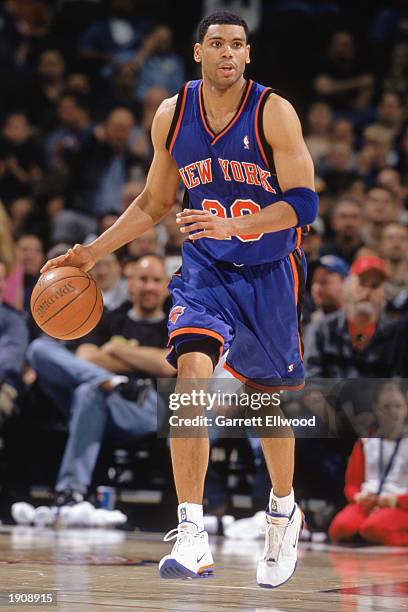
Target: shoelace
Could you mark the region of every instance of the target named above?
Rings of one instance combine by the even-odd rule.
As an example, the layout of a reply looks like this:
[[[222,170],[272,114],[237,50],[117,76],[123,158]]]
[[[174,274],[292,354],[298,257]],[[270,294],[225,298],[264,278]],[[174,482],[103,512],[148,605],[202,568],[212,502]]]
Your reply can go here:
[[[177,527],[171,530],[164,536],[163,541],[167,542],[171,540],[176,539],[173,549],[175,553],[181,545],[186,546],[194,546],[194,535],[189,532],[190,531],[184,530],[179,530]]]
[[[269,517],[266,527],[266,532],[267,536],[265,544],[264,555],[264,559],[267,561],[277,562],[279,557],[284,536],[289,523],[289,521],[285,518],[274,518]]]

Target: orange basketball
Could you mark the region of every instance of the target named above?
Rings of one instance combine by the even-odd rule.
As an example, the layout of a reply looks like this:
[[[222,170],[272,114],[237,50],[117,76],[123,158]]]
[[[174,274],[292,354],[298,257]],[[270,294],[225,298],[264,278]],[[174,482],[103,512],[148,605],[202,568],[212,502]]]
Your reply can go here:
[[[80,338],[92,330],[100,320],[103,310],[103,300],[101,292],[94,279],[77,267],[64,266],[51,269],[40,277],[32,292],[31,299],[31,310],[35,321],[42,330],[54,338],[67,340]]]

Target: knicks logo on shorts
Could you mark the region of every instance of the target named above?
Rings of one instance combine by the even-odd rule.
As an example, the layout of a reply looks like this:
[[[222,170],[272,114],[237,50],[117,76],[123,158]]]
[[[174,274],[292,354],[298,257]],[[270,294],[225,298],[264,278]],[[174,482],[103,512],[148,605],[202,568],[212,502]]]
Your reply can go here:
[[[176,306],[171,309],[171,310],[169,314],[169,321],[173,324],[175,324],[180,316],[183,315],[184,311],[185,311],[185,307],[180,306]]]

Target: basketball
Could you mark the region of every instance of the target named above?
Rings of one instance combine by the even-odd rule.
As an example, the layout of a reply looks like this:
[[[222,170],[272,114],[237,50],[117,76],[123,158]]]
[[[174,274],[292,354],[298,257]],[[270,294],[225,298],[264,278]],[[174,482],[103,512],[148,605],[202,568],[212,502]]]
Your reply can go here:
[[[94,279],[85,272],[75,267],[66,266],[53,268],[41,276],[34,288],[31,297],[31,311],[34,319],[39,327],[50,336],[59,339],[68,340],[80,338],[87,334],[96,326],[100,319],[103,311],[103,300],[101,292]]]

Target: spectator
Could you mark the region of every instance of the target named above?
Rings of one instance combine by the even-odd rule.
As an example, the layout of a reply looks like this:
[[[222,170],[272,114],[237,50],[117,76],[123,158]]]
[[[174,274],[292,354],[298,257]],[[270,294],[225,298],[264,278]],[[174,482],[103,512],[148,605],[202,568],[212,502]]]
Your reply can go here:
[[[393,192],[387,187],[377,185],[368,190],[364,204],[365,223],[363,229],[363,238],[366,245],[378,251],[380,244],[381,234],[385,225],[399,220],[400,212]]]
[[[15,251],[15,247],[13,239],[11,222],[4,206],[0,203],[0,257],[5,264],[6,268],[6,278],[5,285],[2,292],[2,300],[18,310],[23,310],[24,292],[24,273],[23,266],[16,261]]]
[[[25,114],[21,113],[12,113],[5,118],[0,141],[0,191],[5,203],[9,203],[17,197],[31,195],[34,187],[39,181],[42,175],[42,152],[32,134],[32,129]]]
[[[152,228],[143,233],[142,235],[132,241],[127,245],[127,249],[128,253],[131,257],[141,257],[142,255],[151,254],[161,255],[162,248],[160,244],[156,228],[152,226]]]
[[[130,439],[139,438],[154,433],[156,429],[156,408],[158,397],[154,388],[154,380],[158,377],[172,376],[175,372],[165,359],[167,339],[167,323],[162,307],[167,291],[167,280],[162,259],[156,256],[147,256],[135,261],[128,262],[124,269],[131,302],[112,312],[105,312],[102,322],[78,347],[75,355],[51,338],[39,338],[29,346],[28,356],[44,389],[70,416],[69,437],[55,487],[57,494],[56,503],[61,505],[80,500],[89,487],[103,438],[106,432]]]
[[[168,91],[170,96],[175,95],[178,91],[185,80],[185,76],[183,63],[180,58],[172,49],[173,41],[173,36],[171,30],[165,26],[159,26],[154,33],[154,47],[151,54],[141,67],[138,77],[138,84],[136,90],[136,96],[139,101],[143,101],[149,90],[154,87],[159,87]]]
[[[353,182],[357,177],[357,173],[354,169],[353,152],[352,147],[348,143],[340,141],[332,143],[326,156],[323,158],[318,166],[319,170],[319,174],[325,182],[329,191],[332,195],[339,196],[346,194],[350,189]]]
[[[324,99],[330,102],[336,111],[349,111],[351,118],[355,117],[357,112],[364,108],[369,104],[373,92],[374,78],[372,74],[364,70],[358,61],[353,37],[351,33],[346,31],[335,32],[330,42],[328,52],[328,61],[314,81],[315,91]]]
[[[24,229],[26,223],[34,211],[34,206],[33,201],[30,197],[24,196],[26,197],[19,197],[12,201],[9,205],[9,210],[13,236],[15,237],[21,233]]]
[[[82,146],[82,141],[90,135],[91,125],[89,110],[85,101],[81,96],[68,91],[60,96],[57,106],[57,114],[59,123],[53,131],[47,137],[45,146],[46,152],[46,160],[48,169],[62,172],[68,170],[67,163],[65,157],[72,151],[78,150]]]
[[[364,256],[355,260],[344,286],[345,307],[309,325],[306,330],[304,342],[304,364],[307,377],[328,378],[389,377],[400,364],[394,360],[391,334],[384,334],[387,324],[387,320],[384,314],[386,269],[384,261],[377,257]],[[392,328],[391,332],[397,335],[397,328]],[[400,342],[403,338],[400,331]]]
[[[349,503],[334,519],[328,532],[333,541],[350,541],[358,535],[368,542],[392,546],[408,546],[408,483],[406,475],[406,467],[408,460],[408,447],[407,428],[404,422],[408,414],[407,399],[403,391],[395,384],[388,383],[383,385],[373,407],[378,423],[377,437],[359,440],[355,445],[349,460],[346,475],[345,493]]]
[[[95,216],[100,216],[109,211],[116,211],[121,213],[121,193],[124,185],[128,179],[134,159],[129,147],[132,132],[135,123],[132,113],[124,108],[116,108],[109,116],[104,126],[97,130],[92,138],[76,151],[72,150],[69,157],[70,187],[67,196],[67,209],[61,211],[54,221],[53,236],[53,242],[66,242],[83,241],[88,234],[96,231]]]
[[[125,184],[122,191],[121,206],[122,210],[126,210],[135,198],[143,191],[145,184],[145,176],[139,180],[133,180]]]
[[[138,68],[144,63],[154,47],[154,31],[149,35],[150,25],[146,20],[134,15],[134,8],[132,0],[111,0],[110,14],[105,18],[93,22],[84,33],[80,42],[80,54],[82,58],[102,68],[102,75],[106,78],[110,76],[115,65],[121,64],[132,61]]]
[[[333,241],[324,244],[321,250],[321,255],[331,254],[343,258],[350,266],[357,251],[364,244],[362,239],[363,225],[363,217],[361,205],[359,201],[351,197],[342,197],[335,205],[332,211],[331,220],[331,227],[334,232],[334,237]]]
[[[302,248],[306,256],[307,261],[309,266],[316,262],[319,258],[322,247],[323,242],[324,228],[324,224],[321,219],[317,219],[309,228],[309,231],[305,233],[302,239]]]
[[[377,107],[377,115],[375,124],[378,124],[388,129],[390,133],[390,139],[394,139],[399,134],[403,124],[404,118],[404,112],[400,95],[396,92],[389,90],[383,92],[379,103]]]
[[[402,178],[399,172],[395,169],[391,167],[385,167],[378,173],[377,180],[378,184],[386,187],[392,191],[397,201],[398,207],[401,212],[401,215],[405,223],[407,220],[408,198],[408,187],[402,184]]]
[[[24,272],[24,310],[30,313],[30,301],[32,291],[40,275],[40,270],[45,261],[45,256],[44,245],[42,241],[38,236],[31,234],[22,234],[16,242],[16,258],[23,268]]]
[[[159,86],[155,86],[148,90],[143,99],[143,109],[141,125],[141,130],[132,143],[131,149],[134,156],[138,157],[146,175],[147,166],[152,159],[153,151],[151,141],[151,130],[153,119],[158,108],[163,100],[169,96],[168,91]]]
[[[331,141],[339,143],[339,142],[344,143],[352,149],[354,149],[355,145],[355,134],[354,127],[351,121],[344,118],[338,118],[333,121],[331,128]]]
[[[181,255],[182,245],[186,237],[180,232],[178,224],[176,222],[176,216],[182,209],[182,202],[176,202],[170,211],[166,216],[163,221],[164,226],[166,233],[165,256]]]
[[[27,108],[32,122],[37,125],[46,130],[51,128],[55,125],[57,104],[60,97],[64,90],[65,86],[64,75],[65,77],[65,64],[64,59],[60,51],[52,49],[46,49],[41,55],[38,62],[37,77],[36,82],[33,86],[33,94],[30,95],[30,102]]]
[[[120,307],[123,303],[129,300],[126,282],[122,277],[122,270],[116,252],[114,252],[99,260],[90,273],[94,278],[102,292],[104,306],[108,310],[115,310]]]
[[[22,386],[22,371],[25,352],[28,344],[28,331],[23,317],[12,307],[3,302],[5,288],[7,271],[7,266],[6,261],[0,258],[0,427],[6,418],[11,415],[15,408],[18,392]]]
[[[327,154],[330,148],[330,130],[333,118],[331,108],[327,102],[319,101],[313,103],[310,107],[307,115],[305,135],[305,141],[315,163],[323,156]]]
[[[348,273],[349,267],[345,261],[334,255],[324,255],[314,265],[312,269],[311,296],[315,310],[311,314],[310,321],[317,321],[326,315],[337,311],[343,307],[344,301],[343,286],[344,280]]]
[[[395,300],[401,292],[408,292],[408,228],[404,225],[400,223],[390,223],[384,227],[381,234],[380,245],[381,254],[386,262],[387,269],[386,298],[389,301]]]
[[[101,96],[97,102],[94,114],[96,121],[105,121],[110,112],[118,107],[127,108],[136,116],[140,116],[140,106],[135,95],[136,81],[137,83],[135,70],[128,64],[122,64],[115,67],[107,88],[105,94]]]

